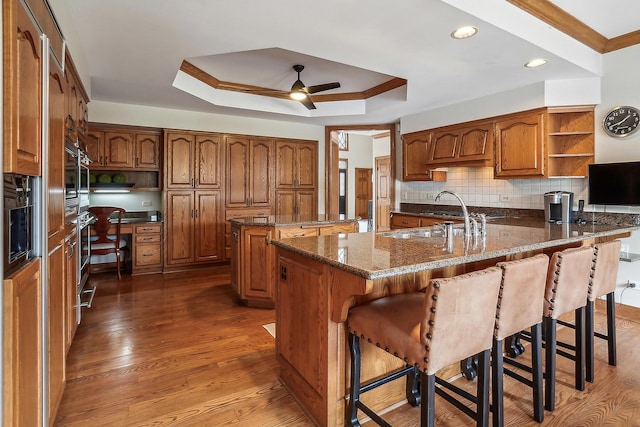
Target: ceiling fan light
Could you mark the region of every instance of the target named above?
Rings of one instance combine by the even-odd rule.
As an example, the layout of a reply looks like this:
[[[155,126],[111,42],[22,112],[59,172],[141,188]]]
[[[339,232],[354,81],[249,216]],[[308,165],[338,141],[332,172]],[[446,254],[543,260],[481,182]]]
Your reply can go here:
[[[290,93],[290,97],[295,100],[299,101],[304,99],[308,96],[302,91],[293,91]]]
[[[464,26],[457,29],[451,33],[451,37],[455,39],[465,39],[474,36],[478,31],[479,30],[475,27],[471,26]]]

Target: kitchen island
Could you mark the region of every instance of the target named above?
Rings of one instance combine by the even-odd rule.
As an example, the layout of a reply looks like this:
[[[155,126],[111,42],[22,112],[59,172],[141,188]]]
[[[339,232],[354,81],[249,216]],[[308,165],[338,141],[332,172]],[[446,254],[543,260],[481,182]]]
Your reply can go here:
[[[352,219],[344,220],[327,215],[316,215],[312,217],[286,216],[278,215],[237,218],[231,219],[231,284],[242,302],[249,306],[271,308],[275,307],[276,257],[275,247],[271,246],[271,241],[276,239],[331,235],[358,232],[358,219]]]
[[[345,422],[345,411],[349,380],[349,362],[346,321],[349,308],[386,295],[417,291],[425,288],[431,278],[452,276],[494,265],[500,261],[516,259],[628,236],[638,226],[552,224],[537,220],[521,221],[522,226],[488,224],[485,237],[466,239],[458,232],[450,243],[443,237],[439,228],[408,229],[382,233],[363,233],[299,239],[285,239],[272,242],[278,248],[276,308],[276,355],[280,370],[280,378],[315,424],[322,426],[342,426]],[[371,344],[364,344],[361,349],[362,359],[362,381],[377,377],[383,373],[402,366],[402,362]],[[381,411],[403,401],[405,394],[404,385],[396,381],[368,393],[367,400],[374,411]]]

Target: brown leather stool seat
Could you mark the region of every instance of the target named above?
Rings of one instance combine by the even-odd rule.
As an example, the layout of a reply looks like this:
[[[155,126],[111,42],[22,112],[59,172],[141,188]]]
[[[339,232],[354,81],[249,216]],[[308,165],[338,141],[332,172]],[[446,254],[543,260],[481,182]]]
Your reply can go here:
[[[541,338],[543,304],[549,260],[548,256],[542,254],[532,257],[514,261],[497,263],[497,267],[502,268],[502,281],[498,299],[492,355],[492,400],[493,426],[504,426],[503,381],[503,375],[506,374],[532,387],[533,392],[534,420],[542,422],[544,418],[543,403],[542,345]],[[531,329],[531,351],[532,367],[525,367],[509,359],[505,360],[532,373],[532,381],[512,371],[503,369],[503,340],[527,328]]]
[[[551,258],[547,275],[547,282],[544,300],[545,352],[545,409],[551,411],[555,409],[555,387],[556,353],[566,355],[557,349],[556,336],[557,318],[564,314],[575,310],[575,355],[570,356],[575,362],[575,389],[584,390],[585,383],[584,314],[588,291],[590,289],[593,270],[593,249],[589,247],[568,249],[554,253]]]
[[[621,240],[613,241],[594,245],[595,266],[591,289],[589,291],[585,316],[586,328],[585,332],[586,340],[585,346],[586,350],[586,381],[594,382],[594,336],[606,340],[608,345],[608,364],[615,367],[617,363],[616,342],[615,305],[614,291],[615,292],[621,245]],[[606,295],[607,319],[607,335],[594,331],[594,305],[596,298]]]
[[[349,343],[351,351],[351,387],[347,423],[352,426],[360,426],[357,416],[359,408],[380,425],[389,425],[360,400],[360,394],[394,379],[406,377],[410,382],[416,369],[420,371],[421,426],[434,426],[435,392],[435,372],[468,357],[479,354],[477,409],[475,413],[477,425],[488,425],[489,358],[495,319],[495,309],[502,273],[499,268],[493,267],[487,269],[450,278],[431,280],[425,292],[402,294],[385,297],[351,309],[347,321],[349,328]],[[407,367],[399,373],[395,372],[370,384],[360,385],[360,337],[403,360]]]

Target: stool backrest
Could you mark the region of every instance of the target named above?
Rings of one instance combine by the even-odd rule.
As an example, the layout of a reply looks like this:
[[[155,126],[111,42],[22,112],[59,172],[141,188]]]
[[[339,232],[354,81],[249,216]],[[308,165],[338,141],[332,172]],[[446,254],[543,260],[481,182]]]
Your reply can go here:
[[[594,262],[594,255],[593,248],[589,247],[584,247],[567,249],[563,251],[554,253],[551,258],[547,275],[547,281],[544,302],[544,316],[556,319],[561,315],[586,305],[588,291],[591,285]]]
[[[609,242],[601,243],[594,245],[595,265],[594,275],[588,297],[592,301],[601,296],[613,292],[616,287],[617,274],[619,265],[619,259],[621,247],[621,240],[615,240]]]
[[[549,263],[549,256],[542,254],[519,260],[498,263],[497,267],[502,268],[502,281],[499,293],[494,335],[497,340],[503,340],[507,337],[541,322],[543,311],[543,302],[546,285],[546,280]]]
[[[496,266],[487,269],[450,278],[432,279],[426,291],[423,307],[424,315],[420,325],[421,343],[425,348],[426,359],[422,367],[427,374],[433,374],[437,371],[470,356],[491,348],[495,317],[495,310],[502,273]]]

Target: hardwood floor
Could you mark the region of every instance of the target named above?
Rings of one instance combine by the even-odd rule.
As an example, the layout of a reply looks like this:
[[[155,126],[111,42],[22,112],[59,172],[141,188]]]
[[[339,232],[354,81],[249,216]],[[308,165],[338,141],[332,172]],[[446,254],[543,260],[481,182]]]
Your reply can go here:
[[[229,267],[220,267],[194,272],[130,277],[125,275],[119,283],[115,274],[94,275],[90,281],[99,287],[92,308],[84,311],[82,321],[68,355],[67,384],[54,426],[307,426],[312,425],[295,401],[278,380],[274,340],[262,326],[275,321],[274,310],[246,308],[238,304],[229,283]],[[640,343],[640,310],[618,305],[618,367],[609,367],[606,362],[606,342],[596,341],[596,381],[581,392],[573,390],[571,363],[559,357],[556,410],[552,413],[545,412],[544,426],[640,426],[640,358],[637,353]],[[506,424],[512,426],[539,426],[531,418],[530,389],[506,377],[505,388]],[[440,398],[436,398],[437,426],[474,425],[471,420]],[[418,426],[418,410],[404,405],[384,416],[395,426]],[[598,305],[596,319],[601,331],[604,320],[602,306]]]

